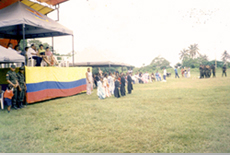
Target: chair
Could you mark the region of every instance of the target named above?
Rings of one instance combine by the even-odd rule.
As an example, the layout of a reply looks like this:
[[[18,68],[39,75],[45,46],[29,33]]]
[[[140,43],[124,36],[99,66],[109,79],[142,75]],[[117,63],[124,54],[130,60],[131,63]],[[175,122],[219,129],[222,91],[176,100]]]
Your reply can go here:
[[[34,67],[35,65],[35,61],[37,60],[35,60],[31,57],[27,59],[27,66],[29,66]]]
[[[4,109],[4,104],[3,95],[4,91],[2,91],[0,101],[1,105],[1,109]]]

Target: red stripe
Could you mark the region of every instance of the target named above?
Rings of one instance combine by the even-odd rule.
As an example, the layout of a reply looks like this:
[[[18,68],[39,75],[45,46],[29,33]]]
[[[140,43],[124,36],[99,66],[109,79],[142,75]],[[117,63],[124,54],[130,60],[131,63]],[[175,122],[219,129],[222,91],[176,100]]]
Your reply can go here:
[[[86,85],[82,85],[80,86],[75,88],[67,89],[48,89],[40,91],[27,93],[27,103],[31,103],[45,100],[54,98],[59,97],[64,97],[74,95],[80,93],[84,91],[86,91]]]

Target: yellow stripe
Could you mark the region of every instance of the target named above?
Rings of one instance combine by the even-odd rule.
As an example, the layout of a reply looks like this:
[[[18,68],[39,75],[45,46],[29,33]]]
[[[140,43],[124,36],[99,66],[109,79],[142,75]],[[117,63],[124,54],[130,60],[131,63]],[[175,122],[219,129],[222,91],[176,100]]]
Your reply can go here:
[[[32,83],[37,83],[47,81],[51,81],[68,82],[75,81],[86,77],[87,68],[90,68],[92,72],[92,68],[90,67],[25,67],[25,71],[26,81],[27,84]]]

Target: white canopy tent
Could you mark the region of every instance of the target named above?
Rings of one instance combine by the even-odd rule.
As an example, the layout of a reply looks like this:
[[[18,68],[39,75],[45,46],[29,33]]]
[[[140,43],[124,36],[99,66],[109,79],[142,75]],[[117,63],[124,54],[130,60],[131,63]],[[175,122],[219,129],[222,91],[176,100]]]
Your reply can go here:
[[[25,62],[25,60],[24,56],[23,56],[19,54],[14,50],[10,49],[7,49],[2,46],[0,46],[0,64],[5,63],[18,63]]]
[[[52,37],[52,46],[53,44],[53,37],[58,36],[72,35],[72,40],[74,40],[73,31],[67,28],[39,12],[22,3],[18,1],[18,2],[15,3],[11,5],[0,10],[0,38],[4,38],[20,40],[23,39],[23,46],[24,46],[22,50],[24,50],[25,46],[25,39],[36,38]],[[74,44],[72,44],[73,52],[74,50]],[[74,58],[73,61],[74,63]]]

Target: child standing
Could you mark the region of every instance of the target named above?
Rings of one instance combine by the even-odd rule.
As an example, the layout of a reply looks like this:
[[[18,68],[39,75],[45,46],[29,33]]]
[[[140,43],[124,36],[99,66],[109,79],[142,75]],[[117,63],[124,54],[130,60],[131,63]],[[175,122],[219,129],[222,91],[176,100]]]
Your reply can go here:
[[[10,110],[12,105],[12,101],[11,100],[14,95],[13,92],[13,86],[12,85],[8,85],[8,87],[6,91],[4,93],[4,100],[7,106],[8,113],[10,113]]]

